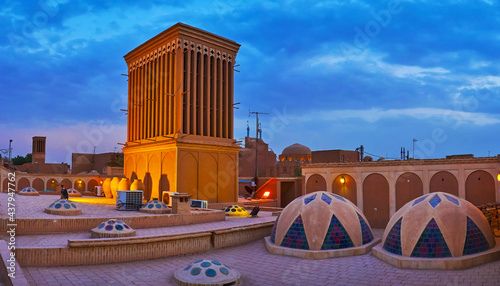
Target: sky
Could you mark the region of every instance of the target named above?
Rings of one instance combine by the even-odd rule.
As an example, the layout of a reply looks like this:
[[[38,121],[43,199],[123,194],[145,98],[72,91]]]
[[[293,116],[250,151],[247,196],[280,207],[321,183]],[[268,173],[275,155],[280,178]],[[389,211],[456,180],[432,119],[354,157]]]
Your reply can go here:
[[[241,45],[236,61],[234,95],[239,107],[235,112],[235,139],[243,140],[249,122],[251,136],[255,136],[255,115],[249,116],[249,110],[268,113],[259,117],[262,124],[263,138],[278,156],[286,146],[296,143],[306,145],[312,150],[355,149],[361,145],[375,158],[399,159],[402,146],[416,158],[440,158],[454,154],[473,154],[477,157],[500,155],[500,4],[493,0],[464,1],[396,0],[386,1],[341,0],[325,1],[289,0],[285,1],[201,0],[165,1],[108,1],[31,0],[27,1],[5,1],[0,8],[0,149],[8,149],[9,139],[13,139],[13,156],[30,154],[32,136],[47,136],[47,162],[71,162],[71,152],[96,153],[120,151],[126,140],[126,114],[119,109],[127,109],[127,77],[127,66],[122,56],[179,21],[233,40]]]

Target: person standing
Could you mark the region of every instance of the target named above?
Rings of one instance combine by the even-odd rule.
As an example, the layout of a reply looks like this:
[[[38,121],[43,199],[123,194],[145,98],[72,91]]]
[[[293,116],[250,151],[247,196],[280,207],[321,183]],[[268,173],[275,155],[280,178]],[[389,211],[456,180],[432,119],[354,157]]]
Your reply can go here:
[[[68,199],[68,192],[64,187],[64,185],[61,185],[61,199]]]

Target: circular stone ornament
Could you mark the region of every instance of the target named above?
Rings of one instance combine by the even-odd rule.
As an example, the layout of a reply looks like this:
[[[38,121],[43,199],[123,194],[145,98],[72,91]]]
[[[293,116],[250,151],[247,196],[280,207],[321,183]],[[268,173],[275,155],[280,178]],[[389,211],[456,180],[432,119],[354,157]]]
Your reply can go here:
[[[248,211],[244,208],[237,205],[228,205],[222,210],[224,210],[226,215],[228,216],[241,217],[250,217],[250,215]]]
[[[127,237],[136,236],[136,231],[129,226],[129,225],[122,221],[117,219],[110,219],[103,222],[95,228],[91,230],[91,238],[106,238]]]
[[[73,188],[67,190],[68,192],[68,197],[82,197],[82,194],[80,192]]]
[[[241,276],[238,271],[215,260],[197,260],[183,268],[177,271],[174,275],[174,282],[180,285],[241,285]]]
[[[171,213],[171,208],[162,202],[158,200],[153,200],[148,202],[140,208],[141,213],[142,212],[154,214],[162,214]]]
[[[45,208],[45,213],[57,215],[61,215],[68,216],[78,215],[82,214],[82,211],[75,202],[71,202],[70,200],[64,199],[59,199],[50,204],[48,208]]]
[[[23,189],[17,194],[21,195],[28,196],[39,196],[39,192],[34,189],[35,188],[29,187],[27,187]]]

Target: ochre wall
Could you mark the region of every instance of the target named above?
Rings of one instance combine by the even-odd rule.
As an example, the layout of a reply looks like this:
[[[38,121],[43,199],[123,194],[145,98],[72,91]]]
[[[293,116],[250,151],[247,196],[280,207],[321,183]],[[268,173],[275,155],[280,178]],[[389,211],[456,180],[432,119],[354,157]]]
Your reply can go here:
[[[415,174],[410,172],[406,172],[398,177],[396,184],[396,210],[398,210],[408,202],[418,197],[423,195],[423,184],[420,178]]]
[[[189,148],[179,147],[173,144],[163,146],[165,151],[161,150],[141,151],[141,148],[135,147],[131,149],[124,149],[125,157],[125,176],[133,181],[136,177],[144,183],[144,198],[162,198],[162,191],[182,192],[192,195],[191,199],[199,199],[211,202],[232,202],[237,200],[237,167],[236,163],[238,147],[234,150],[222,150],[218,147],[204,148],[200,146],[190,146]],[[157,145],[155,149],[161,149]]]
[[[363,211],[372,228],[385,228],[390,219],[389,210],[389,185],[385,177],[379,174],[370,174],[363,182],[363,196],[364,206]]]
[[[346,198],[352,202],[353,203],[357,205],[357,186],[355,181],[354,178],[349,175],[345,174],[343,174],[338,176],[333,180],[332,187],[333,193],[334,193]],[[341,178],[344,177],[345,181],[345,183],[341,183]]]
[[[458,189],[458,182],[455,176],[449,172],[447,171],[441,171],[433,175],[430,182],[430,192],[444,192],[452,194],[456,196],[459,196]]]
[[[326,181],[322,176],[318,174],[314,174],[307,180],[306,187],[306,193],[309,193],[317,191],[325,191],[327,190]]]
[[[482,170],[478,170],[470,174],[467,178],[465,186],[466,190],[466,199],[470,202],[475,205],[479,205],[496,201],[495,200],[495,182],[493,177],[488,173]]]

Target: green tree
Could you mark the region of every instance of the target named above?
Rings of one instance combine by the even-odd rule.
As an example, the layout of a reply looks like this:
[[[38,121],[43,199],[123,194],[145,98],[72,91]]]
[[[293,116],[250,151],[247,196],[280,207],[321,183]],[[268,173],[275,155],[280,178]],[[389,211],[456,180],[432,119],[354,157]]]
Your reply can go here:
[[[22,165],[26,163],[31,163],[32,161],[32,155],[30,154],[28,154],[24,157],[19,155],[13,158],[12,159],[12,164],[15,165]],[[8,158],[6,158],[5,161],[8,161]]]
[[[26,163],[26,158],[22,156],[19,155],[13,158],[12,159],[12,164],[15,165],[24,165],[22,164]]]
[[[301,177],[302,175],[302,169],[300,167],[296,167],[294,171],[294,177]]]
[[[113,155],[111,155],[111,159],[107,164],[108,166],[113,167],[123,167],[124,165],[123,161],[124,163],[123,153],[113,153]]]

